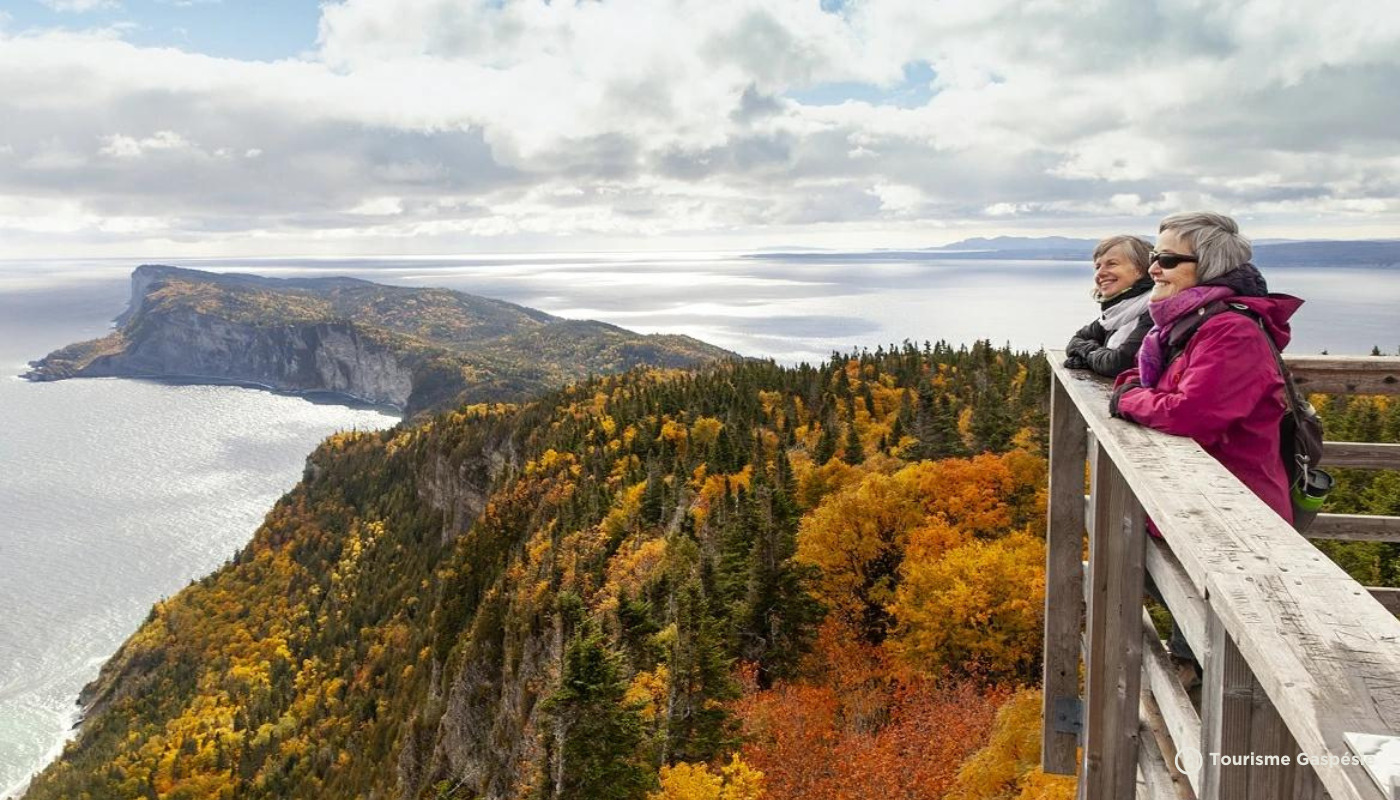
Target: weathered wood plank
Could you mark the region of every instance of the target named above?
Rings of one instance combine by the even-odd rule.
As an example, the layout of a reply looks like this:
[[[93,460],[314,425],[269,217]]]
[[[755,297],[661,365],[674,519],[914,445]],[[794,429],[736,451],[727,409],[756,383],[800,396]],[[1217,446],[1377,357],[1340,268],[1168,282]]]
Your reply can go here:
[[[1204,674],[1201,707],[1203,765],[1200,800],[1245,800],[1249,786],[1249,772],[1246,768],[1223,766],[1217,758],[1243,757],[1249,753],[1253,679],[1248,666],[1215,613],[1207,612],[1207,634],[1210,646],[1203,658]]]
[[[1143,614],[1143,661],[1145,682],[1162,722],[1162,726],[1169,739],[1162,747],[1168,758],[1174,758],[1178,748],[1189,747],[1199,752],[1201,740],[1201,721],[1186,692],[1172,670],[1167,653],[1161,644],[1145,610]],[[1184,774],[1194,794],[1200,792],[1200,770],[1192,770]]]
[[[1384,607],[1393,614],[1400,614],[1400,588],[1384,587],[1366,587],[1367,591]]]
[[[1237,640],[1242,656],[1249,662],[1267,666],[1254,675],[1284,720],[1300,751],[1311,759],[1348,753],[1345,744],[1334,746],[1329,738],[1348,731],[1383,734],[1395,730],[1376,717],[1400,703],[1400,673],[1390,656],[1396,618],[1371,599],[1366,589],[1344,575],[1338,578],[1212,574],[1210,595],[1226,627],[1271,632],[1273,636],[1247,636]],[[1336,798],[1380,798],[1384,796],[1361,766],[1321,764],[1313,768],[1329,795]],[[1306,721],[1295,717],[1298,712],[1310,715]]]
[[[1140,728],[1137,770],[1139,778],[1137,797],[1143,800],[1181,800],[1173,773],[1167,762],[1159,740],[1165,737],[1162,720],[1150,695],[1145,690],[1140,697]]]
[[[1292,800],[1330,800],[1330,796],[1322,785],[1315,772],[1305,768],[1300,770],[1296,778],[1292,796]]]
[[[1400,443],[1366,443],[1335,441],[1325,441],[1322,463],[1326,469],[1335,466],[1368,469],[1391,469],[1400,470]]]
[[[1113,544],[1112,563],[1115,567],[1109,591],[1114,598],[1109,636],[1109,642],[1121,642],[1120,661],[1116,677],[1117,730],[1112,754],[1118,767],[1115,783],[1119,790],[1132,785],[1133,763],[1138,761],[1140,742],[1139,708],[1142,672],[1142,641],[1139,635],[1144,596],[1146,515],[1115,465],[1110,490],[1111,523],[1118,525]],[[1109,797],[1123,797],[1120,792]]]
[[[1319,514],[1304,535],[1310,539],[1324,539],[1358,541],[1400,542],[1400,516],[1341,514]]]
[[[1110,611],[1109,583],[1113,569],[1110,550],[1112,533],[1108,528],[1110,494],[1107,488],[1111,481],[1112,463],[1108,456],[1091,443],[1090,478],[1091,516],[1093,521],[1088,530],[1089,568],[1085,575],[1086,586],[1084,735],[1078,789],[1079,800],[1106,800],[1113,797],[1111,781],[1104,773],[1110,757],[1109,727],[1114,718],[1109,686],[1110,658],[1118,652],[1109,642],[1108,634]]]
[[[1085,800],[1115,800],[1132,796],[1138,759],[1139,733],[1138,705],[1141,682],[1141,600],[1143,593],[1143,554],[1146,518],[1111,459],[1099,448],[1093,463],[1091,495],[1095,498],[1094,525],[1090,532],[1090,591],[1088,614],[1089,655],[1086,666],[1086,727],[1080,784]]]
[[[1285,355],[1285,359],[1297,385],[1306,393],[1355,394],[1400,394],[1400,357],[1389,356],[1373,357],[1307,356]]]
[[[1260,684],[1251,678],[1251,702],[1249,751],[1264,761],[1249,768],[1249,785],[1246,800],[1279,800],[1293,795],[1295,780],[1300,770],[1308,769],[1295,764],[1299,749]],[[1270,764],[1269,759],[1279,759]]]
[[[1049,362],[1097,438],[1100,447],[1118,466],[1196,587],[1219,618],[1302,750],[1315,757],[1346,754],[1343,731],[1383,733],[1400,729],[1400,622],[1194,443],[1107,417],[1107,384],[1061,366],[1053,352]],[[1375,799],[1381,796],[1364,771],[1348,767],[1319,767],[1318,777],[1335,800]]]
[[[1051,442],[1046,564],[1045,633],[1043,655],[1043,731],[1041,761],[1045,773],[1074,774],[1076,768],[1078,737],[1076,733],[1055,730],[1055,706],[1073,701],[1079,697],[1079,636],[1084,624],[1084,571],[1082,565],[1085,525],[1084,500],[1084,467],[1087,451],[1087,428],[1078,410],[1058,382],[1052,379],[1051,406]]]
[[[1165,601],[1178,627],[1182,632],[1194,653],[1204,653],[1208,645],[1205,633],[1206,604],[1175,556],[1163,541],[1149,537],[1145,554],[1145,567]]]

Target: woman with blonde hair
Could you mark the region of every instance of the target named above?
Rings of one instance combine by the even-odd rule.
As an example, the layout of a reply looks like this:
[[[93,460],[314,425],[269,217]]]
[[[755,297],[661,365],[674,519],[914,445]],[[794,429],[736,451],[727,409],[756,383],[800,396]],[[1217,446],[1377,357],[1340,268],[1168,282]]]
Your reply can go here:
[[[1093,253],[1095,284],[1093,296],[1100,304],[1101,316],[1076,332],[1066,347],[1066,367],[1092,370],[1105,377],[1115,377],[1135,364],[1139,348],[1152,323],[1147,307],[1153,283],[1148,274],[1149,244],[1136,236],[1120,235],[1101,240]]]

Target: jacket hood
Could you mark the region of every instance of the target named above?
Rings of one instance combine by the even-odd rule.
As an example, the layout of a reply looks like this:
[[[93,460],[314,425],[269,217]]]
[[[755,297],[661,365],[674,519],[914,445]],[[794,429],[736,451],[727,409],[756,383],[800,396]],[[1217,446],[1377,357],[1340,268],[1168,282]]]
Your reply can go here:
[[[1289,320],[1305,301],[1297,297],[1284,294],[1270,294],[1263,296],[1237,296],[1228,298],[1228,302],[1246,306],[1258,316],[1279,350],[1283,350],[1291,340],[1291,329]]]
[[[1230,288],[1238,295],[1244,297],[1262,297],[1268,294],[1267,282],[1262,274],[1252,263],[1247,262],[1218,277],[1208,281],[1204,281],[1202,285],[1223,286]]]

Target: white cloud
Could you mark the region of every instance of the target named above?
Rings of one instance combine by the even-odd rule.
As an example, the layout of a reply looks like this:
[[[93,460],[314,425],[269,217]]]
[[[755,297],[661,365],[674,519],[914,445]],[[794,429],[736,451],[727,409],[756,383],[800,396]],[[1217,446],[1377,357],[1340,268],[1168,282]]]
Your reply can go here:
[[[403,204],[401,198],[393,197],[368,198],[346,212],[352,214],[370,216],[379,216],[398,215],[403,213]]]
[[[115,0],[40,0],[44,5],[55,11],[64,12],[82,13],[96,10],[120,8],[121,4]]]
[[[214,247],[236,231],[280,247],[374,238],[433,251],[491,236],[553,248],[561,235],[596,241],[647,236],[859,236],[879,244],[888,235],[1007,224],[1095,232],[1198,202],[1280,225],[1328,214],[1394,225],[1400,170],[1393,153],[1400,126],[1389,99],[1400,76],[1400,19],[1384,0],[1302,7],[1281,0],[1251,0],[1207,10],[1194,0],[1019,3],[1012,0],[882,0],[828,14],[808,0],[607,0],[588,3],[476,0],[345,0],[323,4],[317,51],[306,59],[259,64],[136,45],[107,33],[0,33],[0,109],[11,154],[0,160],[0,184],[15,197],[72,199],[92,221],[120,213],[169,223],[167,231],[131,230]],[[931,64],[933,95],[915,108],[880,103],[875,89],[845,103],[806,106],[791,97],[850,84],[896,91],[909,63]]]
[[[103,138],[104,144],[98,152],[102,155],[121,159],[137,158],[152,152],[193,149],[193,145],[174,131],[162,130],[139,140],[133,137],[120,134],[113,134]]]

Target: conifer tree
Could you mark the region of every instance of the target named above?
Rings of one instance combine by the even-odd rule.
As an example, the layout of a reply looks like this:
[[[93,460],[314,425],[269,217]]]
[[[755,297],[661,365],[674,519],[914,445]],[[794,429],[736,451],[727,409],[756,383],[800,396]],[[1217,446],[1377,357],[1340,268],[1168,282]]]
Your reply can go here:
[[[822,422],[820,438],[813,454],[814,461],[818,464],[825,464],[836,455],[838,447],[838,440],[834,416],[830,415]]]
[[[676,635],[669,659],[671,690],[666,761],[710,761],[733,743],[733,726],[723,703],[738,697],[738,688],[730,675],[730,661],[725,655],[718,622],[710,611],[710,605],[699,582],[691,582],[684,587],[677,598]]]
[[[927,380],[919,385],[918,399],[914,417],[913,435],[919,440],[912,445],[909,457],[916,459],[936,459],[966,455],[966,451],[957,422],[957,417],[946,394],[938,394]]]
[[[864,452],[853,417],[848,423],[844,446],[842,452],[842,460],[851,465],[861,464],[865,457]]]
[[[640,800],[650,786],[652,774],[639,753],[644,734],[638,708],[623,701],[626,689],[619,658],[607,645],[603,636],[591,619],[586,619],[566,648],[560,686],[545,702],[543,710],[553,718],[562,734],[562,750],[551,754],[555,766],[550,775],[552,796],[566,800]]]
[[[971,430],[977,452],[1003,452],[1008,448],[1015,433],[1015,427],[1005,402],[993,391],[987,391],[980,395],[973,405],[971,421]]]
[[[805,588],[810,569],[793,561],[800,514],[780,473],[777,487],[758,476],[743,515],[752,538],[745,597],[733,619],[739,657],[756,665],[759,685],[768,689],[777,678],[789,675],[808,646],[823,612],[821,606]]]

